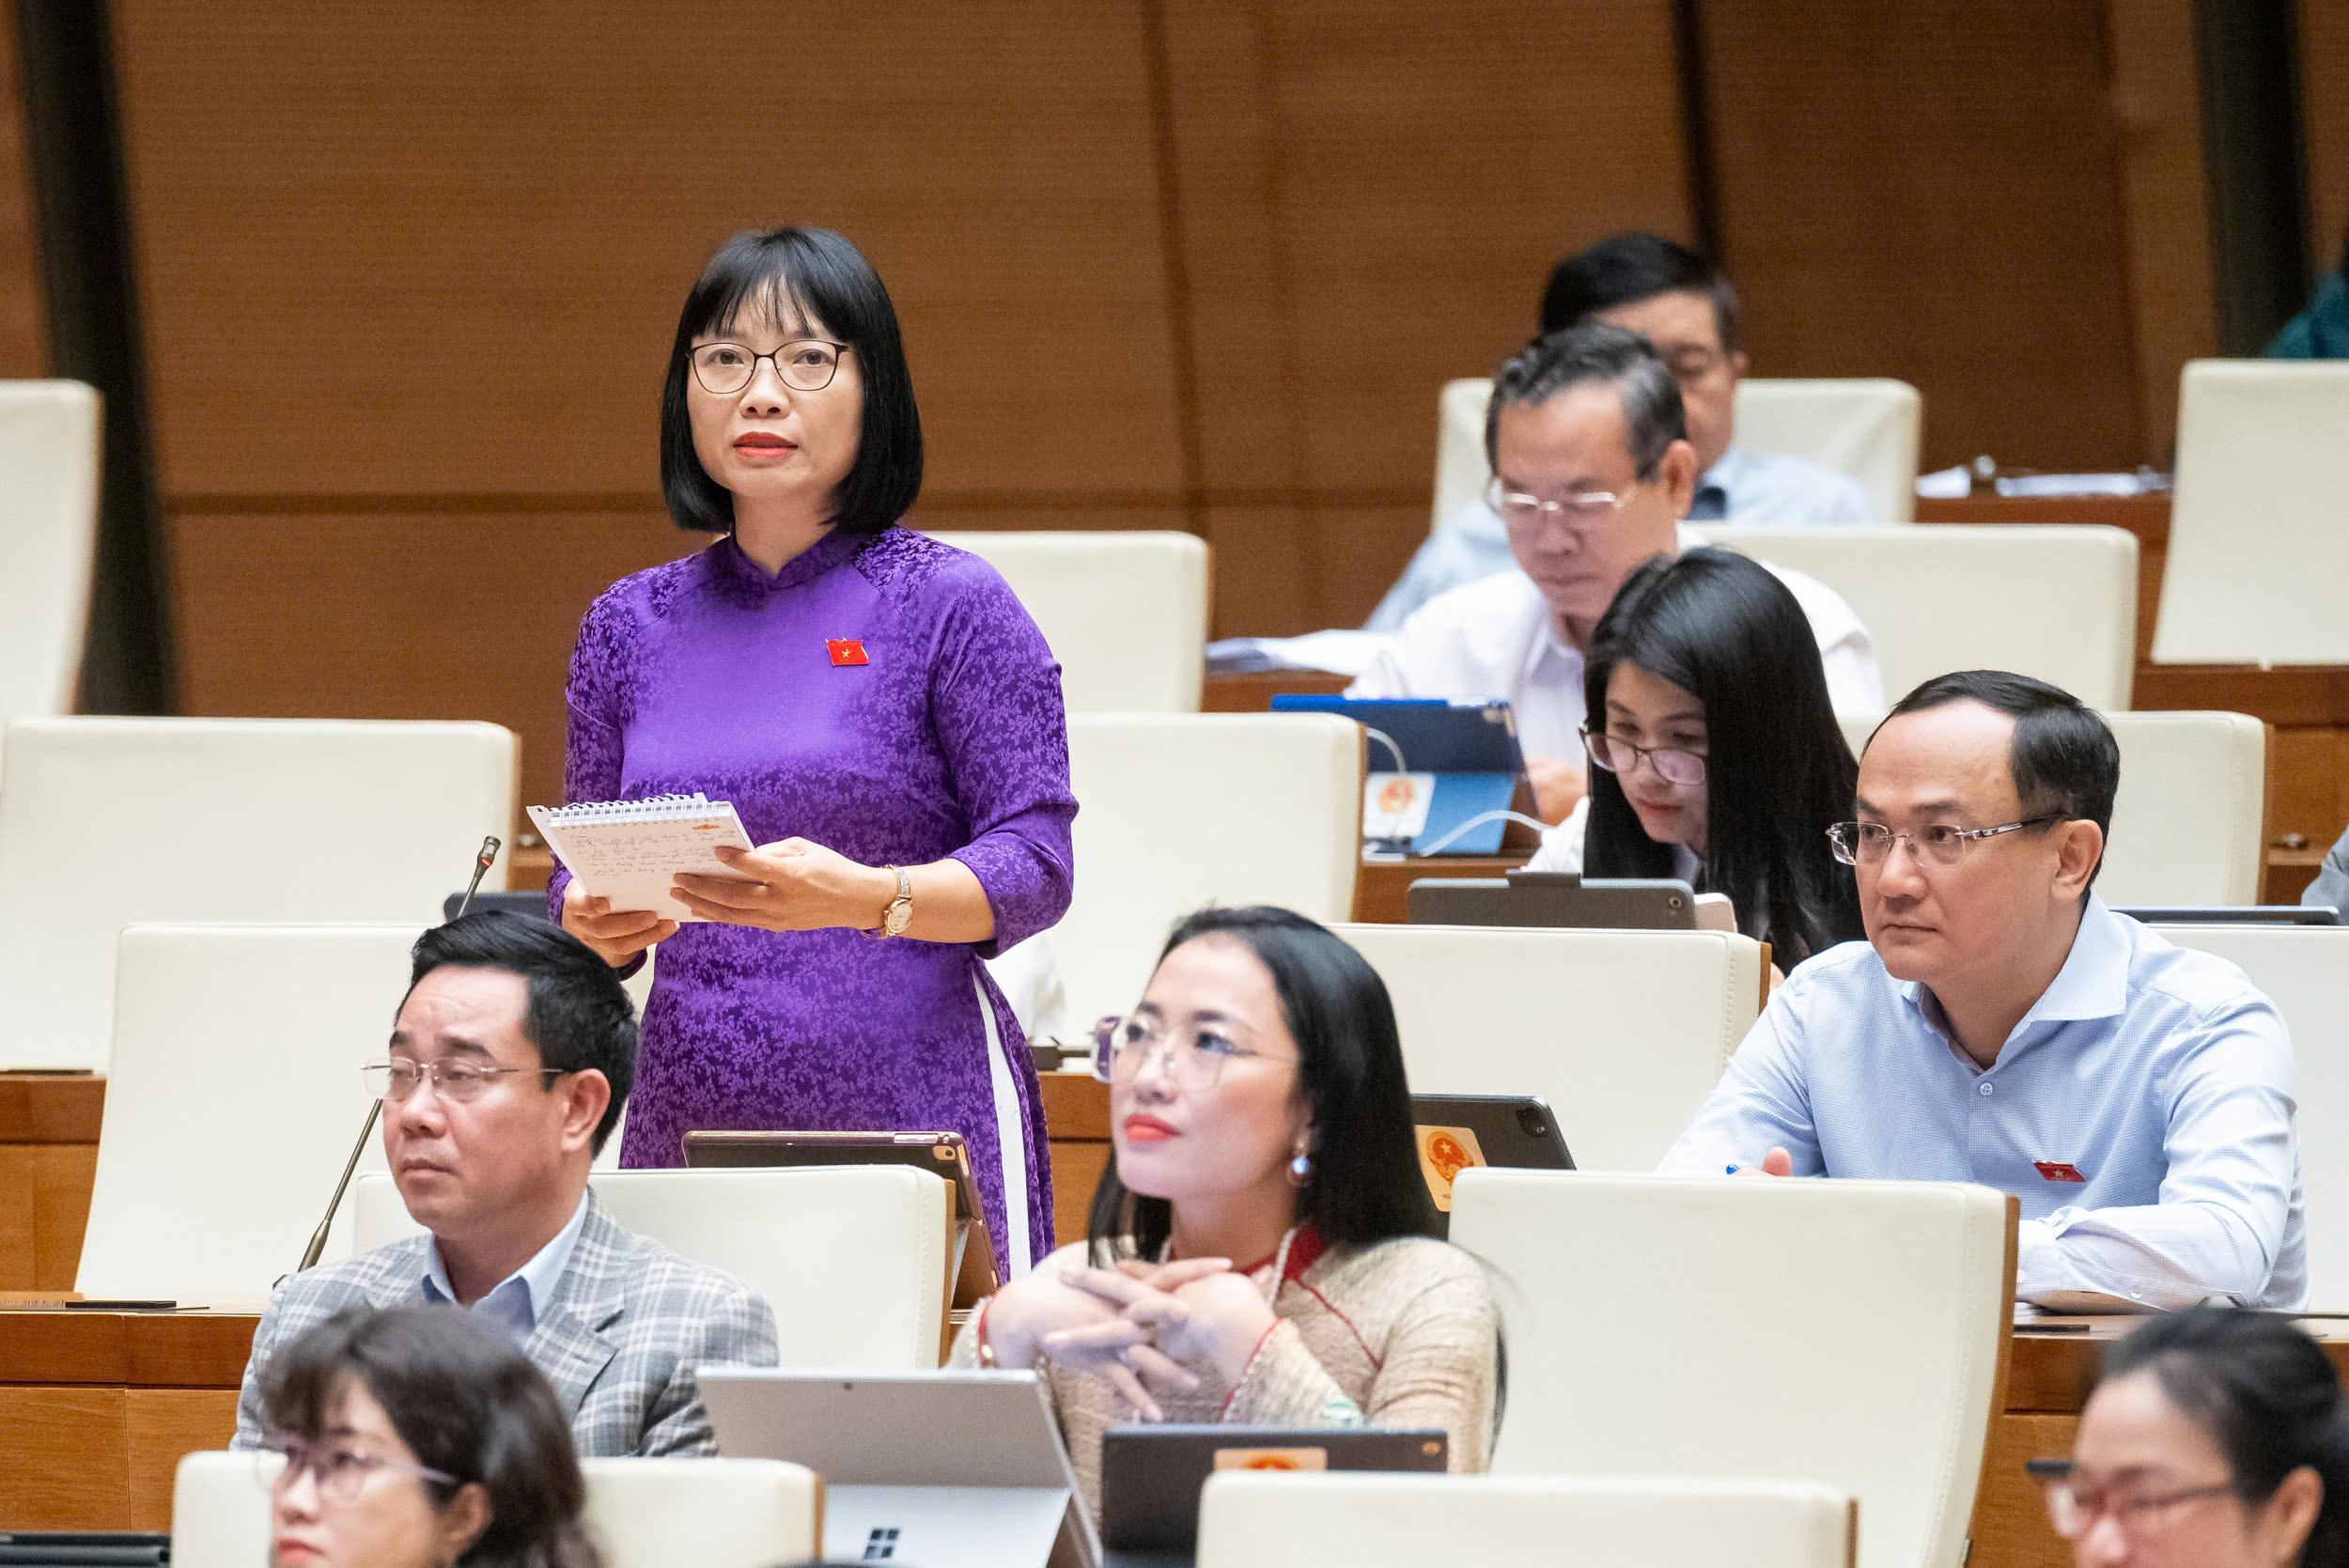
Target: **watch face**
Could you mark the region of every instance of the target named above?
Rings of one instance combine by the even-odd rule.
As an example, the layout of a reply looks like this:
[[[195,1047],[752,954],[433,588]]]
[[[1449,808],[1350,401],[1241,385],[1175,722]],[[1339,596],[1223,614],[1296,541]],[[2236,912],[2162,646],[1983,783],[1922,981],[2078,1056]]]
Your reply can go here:
[[[888,934],[893,937],[902,934],[910,920],[911,907],[910,899],[901,899],[891,904],[885,912],[884,928]]]

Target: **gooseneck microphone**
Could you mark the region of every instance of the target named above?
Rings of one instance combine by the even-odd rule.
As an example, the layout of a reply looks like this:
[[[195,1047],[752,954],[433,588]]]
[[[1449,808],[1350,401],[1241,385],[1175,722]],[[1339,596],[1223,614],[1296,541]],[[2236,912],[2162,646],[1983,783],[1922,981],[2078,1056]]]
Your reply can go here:
[[[321,1220],[307,1244],[296,1272],[307,1270],[318,1264],[327,1243],[329,1230],[361,1157],[376,1126],[382,1102],[379,1099],[371,1102],[362,1127]],[[503,844],[496,835],[485,836],[476,856],[472,877],[453,919],[462,918]]]

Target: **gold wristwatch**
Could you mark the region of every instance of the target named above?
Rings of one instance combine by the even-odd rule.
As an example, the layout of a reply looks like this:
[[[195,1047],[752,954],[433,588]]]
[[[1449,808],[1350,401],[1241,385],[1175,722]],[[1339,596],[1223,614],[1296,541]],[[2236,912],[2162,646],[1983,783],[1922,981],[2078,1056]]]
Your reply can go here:
[[[905,931],[912,917],[912,890],[907,870],[900,866],[891,865],[883,868],[894,874],[897,883],[897,894],[884,908],[880,924],[874,934],[883,939],[899,936]]]

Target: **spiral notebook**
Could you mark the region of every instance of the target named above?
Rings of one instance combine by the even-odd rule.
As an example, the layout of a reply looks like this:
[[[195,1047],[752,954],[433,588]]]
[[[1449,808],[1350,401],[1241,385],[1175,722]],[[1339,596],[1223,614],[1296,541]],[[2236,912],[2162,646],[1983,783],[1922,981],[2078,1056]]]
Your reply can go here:
[[[710,801],[698,792],[620,801],[583,802],[557,808],[531,805],[527,814],[553,852],[587,892],[607,899],[614,911],[646,909],[686,924],[701,920],[673,896],[673,877],[682,872],[740,878],[713,855],[716,845],[754,848],[731,801]]]

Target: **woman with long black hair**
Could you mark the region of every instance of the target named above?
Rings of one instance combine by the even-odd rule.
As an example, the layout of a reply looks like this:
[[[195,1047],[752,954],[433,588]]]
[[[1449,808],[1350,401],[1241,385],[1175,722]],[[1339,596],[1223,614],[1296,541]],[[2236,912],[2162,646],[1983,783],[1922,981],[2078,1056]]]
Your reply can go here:
[[[1769,944],[1782,970],[1840,942],[1863,939],[1854,875],[1834,860],[1826,831],[1852,813],[1858,769],[1831,707],[1816,642],[1798,601],[1766,567],[1725,550],[1703,549],[1648,561],[1631,573],[1595,627],[1586,660],[1586,747],[1592,767],[1586,801],[1545,840],[1529,869],[1579,871],[1593,877],[1678,877],[1730,897],[1742,931]]]

